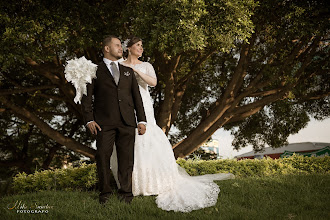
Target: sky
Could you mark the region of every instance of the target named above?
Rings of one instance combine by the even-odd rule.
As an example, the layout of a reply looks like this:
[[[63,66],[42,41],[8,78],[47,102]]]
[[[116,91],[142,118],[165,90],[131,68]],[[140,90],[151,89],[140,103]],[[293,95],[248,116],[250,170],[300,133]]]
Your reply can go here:
[[[330,143],[330,118],[322,121],[317,121],[312,119],[305,128],[301,130],[296,134],[289,136],[288,141],[289,143],[310,142],[325,142]],[[231,145],[233,138],[229,131],[224,131],[224,129],[220,129],[215,132],[212,138],[219,141],[220,155],[223,158],[233,158],[233,157],[253,150],[252,147],[248,147],[244,148],[239,151],[233,150],[233,147]]]

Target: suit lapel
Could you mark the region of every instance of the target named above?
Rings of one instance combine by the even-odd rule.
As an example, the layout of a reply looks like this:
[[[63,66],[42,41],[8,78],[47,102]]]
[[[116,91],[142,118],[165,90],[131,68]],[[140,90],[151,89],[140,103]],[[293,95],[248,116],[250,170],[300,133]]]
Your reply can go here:
[[[110,71],[104,62],[102,61],[100,65],[102,71],[106,73],[110,77],[114,84],[116,84],[112,75]]]

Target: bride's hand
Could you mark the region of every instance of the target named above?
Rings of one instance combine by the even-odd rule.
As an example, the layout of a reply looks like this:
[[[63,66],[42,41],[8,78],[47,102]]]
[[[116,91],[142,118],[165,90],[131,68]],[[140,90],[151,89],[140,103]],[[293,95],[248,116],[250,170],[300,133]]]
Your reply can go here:
[[[128,67],[130,67],[133,71],[139,75],[141,74],[133,68],[133,65],[128,65]]]
[[[138,134],[141,135],[145,134],[146,130],[146,126],[144,124],[140,123],[137,125],[138,129]]]
[[[123,66],[124,64],[124,66],[132,68],[134,72],[138,73],[139,74],[133,67],[133,65],[129,64],[122,63]]]

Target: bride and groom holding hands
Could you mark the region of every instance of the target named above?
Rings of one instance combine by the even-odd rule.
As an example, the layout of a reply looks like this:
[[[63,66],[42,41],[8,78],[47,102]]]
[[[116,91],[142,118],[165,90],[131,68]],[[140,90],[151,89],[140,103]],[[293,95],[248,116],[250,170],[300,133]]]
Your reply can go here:
[[[191,177],[176,162],[171,145],[163,131],[156,124],[152,101],[148,87],[157,85],[157,78],[153,66],[147,62],[141,62],[138,58],[142,56],[143,51],[142,40],[136,36],[127,40],[126,51],[122,48],[121,40],[114,36],[106,36],[103,41],[102,49],[104,56],[103,61],[99,63],[96,73],[96,77],[87,87],[87,95],[83,96],[81,101],[84,118],[90,132],[96,135],[96,160],[100,191],[99,202],[104,204],[116,190],[110,186],[111,169],[117,183],[119,198],[127,203],[131,202],[134,196],[143,195],[157,195],[156,200],[158,207],[164,210],[187,212],[215,205],[218,197],[219,187],[212,181],[233,178],[233,174],[216,174]],[[124,51],[126,59],[121,59]]]

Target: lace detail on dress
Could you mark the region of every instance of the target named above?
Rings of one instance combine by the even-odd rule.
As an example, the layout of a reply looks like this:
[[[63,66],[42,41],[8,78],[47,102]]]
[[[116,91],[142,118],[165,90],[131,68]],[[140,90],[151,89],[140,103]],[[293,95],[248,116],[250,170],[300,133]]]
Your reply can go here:
[[[168,211],[172,211],[189,212],[193,210],[201,209],[207,207],[213,206],[216,204],[219,192],[220,192],[218,185],[212,182],[198,184],[191,184],[192,180],[186,180],[186,184],[181,183],[182,186],[179,185],[171,192],[160,193],[156,199],[157,206],[162,209]],[[178,191],[182,189],[184,191]]]
[[[156,79],[157,79],[154,68],[153,67],[150,63],[146,62],[142,62],[144,63],[137,64],[133,67],[136,69]],[[135,76],[140,87],[141,87],[145,90],[149,89],[148,88],[148,84],[136,73],[135,72]]]
[[[156,122],[154,116],[153,102],[152,101],[148,87],[148,84],[137,74],[135,74],[137,81],[138,82],[141,95],[143,102],[145,113],[147,120],[148,125],[152,124],[156,124]],[[135,65],[134,68],[152,77],[157,78],[154,69],[151,64],[147,62],[143,62],[143,63]]]

